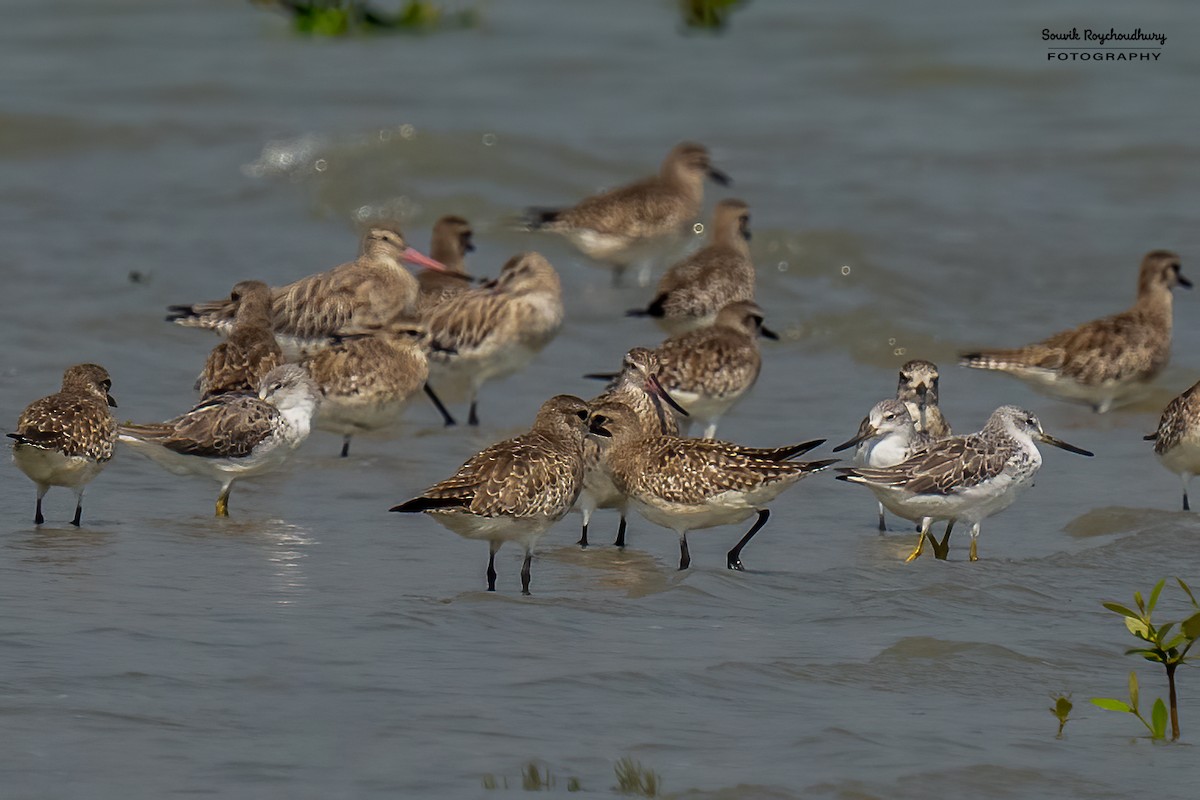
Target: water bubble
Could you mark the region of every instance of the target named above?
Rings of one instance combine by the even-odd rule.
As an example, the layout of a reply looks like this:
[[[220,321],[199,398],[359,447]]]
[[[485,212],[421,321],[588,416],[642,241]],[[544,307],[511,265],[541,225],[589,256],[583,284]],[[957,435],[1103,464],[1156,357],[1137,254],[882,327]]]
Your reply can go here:
[[[848,265],[843,265],[841,268],[841,273],[844,277],[850,275],[851,271],[851,267]]]
[[[407,140],[414,138],[417,129],[411,124],[405,124],[399,127],[399,133],[402,138]]]
[[[789,263],[786,261],[780,261],[777,265],[777,270],[780,272],[784,272],[788,271],[789,267]]]
[[[693,232],[697,235],[702,235],[705,229],[703,223],[698,222],[693,225]]]
[[[368,205],[364,205],[357,208],[354,213],[355,216],[358,221],[367,221],[372,215],[372,208]]]
[[[896,339],[894,338],[889,338],[888,343],[889,346],[895,346],[896,344]]]
[[[898,356],[902,356],[906,354],[906,348],[902,347],[899,347],[894,349],[894,355]]]
[[[325,159],[319,159],[314,162],[313,166],[316,172],[324,172],[327,168],[327,163]]]
[[[381,142],[385,142],[390,140],[392,136],[392,130],[388,129],[380,129],[378,132],[378,137]]]
[[[489,147],[493,146],[497,143],[497,138],[496,134],[490,132],[483,134],[482,139],[482,144]]]

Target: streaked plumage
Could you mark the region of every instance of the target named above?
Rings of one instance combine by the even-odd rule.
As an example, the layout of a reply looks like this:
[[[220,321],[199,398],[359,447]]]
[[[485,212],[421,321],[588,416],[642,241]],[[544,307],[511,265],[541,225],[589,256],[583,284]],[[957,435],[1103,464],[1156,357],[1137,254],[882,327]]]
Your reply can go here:
[[[543,403],[529,432],[492,445],[466,461],[453,476],[430,487],[418,497],[389,509],[400,512],[427,512],[448,529],[466,538],[489,541],[490,553],[487,575],[489,592],[495,590],[494,556],[506,540],[522,544],[525,554],[522,572],[522,594],[528,594],[533,547],[552,525],[568,513],[578,496],[583,484],[583,448],[589,404],[576,397],[561,394]]]
[[[470,279],[467,275],[464,255],[475,250],[472,240],[473,232],[468,221],[459,216],[447,215],[438,219],[433,229],[429,256],[446,267],[445,271],[422,269],[417,275],[419,286],[419,296],[415,316],[422,317],[443,300],[466,290],[470,287]]]
[[[323,398],[314,421],[314,427],[343,435],[342,457],[348,456],[352,435],[382,430],[396,425],[413,397],[422,392],[429,374],[426,331],[420,327],[391,325],[375,333],[343,337],[301,362],[319,388]]]
[[[728,177],[712,166],[708,150],[701,144],[684,142],[677,145],[668,153],[657,175],[586,198],[572,207],[561,209],[531,208],[528,212],[527,223],[530,229],[551,231],[563,235],[577,248],[591,258],[611,266],[619,277],[628,267],[645,258],[648,250],[663,240],[678,237],[695,222],[702,209],[705,178],[710,178],[723,185],[730,183]],[[644,284],[650,274],[646,265],[638,279]]]
[[[936,440],[894,467],[860,467],[838,469],[839,479],[866,485],[889,510],[906,519],[922,522],[918,545],[906,560],[911,561],[920,555],[932,520],[961,520],[971,524],[970,560],[977,560],[977,542],[981,521],[1011,505],[1020,491],[1030,485],[1042,462],[1035,440],[1086,456],[1093,454],[1045,434],[1036,416],[1015,406],[1003,406],[994,411],[981,432]]]
[[[1200,472],[1200,381],[1171,401],[1165,408],[1155,433],[1144,438],[1154,441],[1154,451],[1165,468],[1181,477],[1183,491],[1182,509],[1186,511],[1190,510],[1188,487],[1191,478]]]
[[[443,269],[442,265],[409,247],[396,227],[376,224],[365,233],[357,259],[273,290],[273,323],[275,334],[287,358],[295,360],[304,352],[323,346],[330,337],[349,330],[384,324],[400,313],[411,313],[415,310],[419,290],[418,281],[401,264],[406,261],[437,270]],[[236,304],[229,299],[186,306],[172,306],[167,319],[183,326],[210,329],[227,336],[235,320]]]
[[[308,437],[312,416],[320,400],[319,391],[304,369],[297,365],[287,364],[276,368],[263,378],[258,395],[223,394],[203,402],[184,414],[161,423],[120,425],[118,439],[175,474],[204,476],[222,483],[216,504],[216,516],[228,517],[228,497],[235,480],[265,473],[278,467]]]
[[[1010,350],[994,350],[963,354],[962,366],[1006,372],[1026,382],[1033,388],[1060,399],[1088,404],[1099,414],[1135,398],[1147,384],[1157,376],[1168,363],[1172,329],[1172,289],[1176,286],[1190,288],[1192,284],[1180,274],[1180,259],[1175,253],[1156,249],[1143,258],[1139,272],[1137,301],[1129,310],[1056,334],[1041,342]]]
[[[713,214],[709,244],[672,266],[660,280],[654,298],[646,308],[628,311],[629,316],[647,316],[653,318],[670,333],[678,334],[711,324],[721,308],[732,302],[755,299],[755,272],[749,249],[750,230],[748,206],[742,200],[726,199],[717,204]]]
[[[714,440],[685,439],[646,432],[636,414],[622,403],[608,403],[595,406],[588,424],[591,434],[609,440],[603,462],[618,490],[627,496],[631,505],[650,522],[675,531],[680,538],[680,570],[691,565],[686,534],[692,530],[735,523],[758,514],[756,522],[727,555],[728,569],[743,570],[739,553],[770,517],[765,505],[798,480],[837,461],[795,462],[787,460],[810,450],[825,441],[819,440],[781,448],[751,448]]]
[[[704,426],[703,438],[710,439],[714,437],[720,418],[739,401],[758,379],[762,362],[758,341],[762,335],[774,338],[774,334],[763,328],[763,311],[753,300],[740,300],[721,308],[712,325],[668,338],[655,350],[660,362],[659,377],[664,387],[676,401],[686,409],[689,416],[681,422],[685,432],[693,421]]]
[[[900,368],[896,398],[905,403],[918,432],[927,432],[934,438],[943,438],[952,434],[951,427],[943,415],[938,404],[939,400],[939,371],[934,363],[924,360],[910,360]]]
[[[430,359],[430,384],[441,399],[451,402],[466,400],[470,403],[469,423],[478,425],[477,406],[478,392],[484,383],[512,374],[524,368],[557,334],[563,322],[563,307],[559,277],[549,262],[537,252],[525,252],[511,258],[491,285],[476,287],[449,298],[432,310],[424,319],[434,349]]]
[[[31,403],[19,417],[16,432],[7,434],[13,441],[13,461],[36,485],[35,525],[43,524],[42,500],[51,485],[72,489],[77,499],[72,525],[81,526],[82,496],[86,485],[97,476],[112,458],[116,439],[116,421],[109,409],[117,404],[109,393],[112,379],[105,369],[95,364],[79,364],[65,370],[60,391]]]
[[[673,402],[658,380],[660,366],[658,358],[654,351],[641,347],[634,347],[623,358],[622,368],[603,393],[590,402],[594,408],[601,404],[620,403],[631,409],[647,434],[678,435],[678,426],[675,414],[663,405]],[[585,477],[583,489],[576,505],[583,517],[580,547],[588,547],[588,530],[591,517],[597,508],[617,508],[621,514],[615,546],[625,547],[627,501],[625,495],[616,488],[602,462],[605,451],[594,437],[588,437],[584,444]],[[602,377],[597,374],[586,377]]]
[[[220,343],[211,351],[196,385],[202,401],[224,393],[255,393],[264,376],[284,361],[282,352],[275,338],[272,327],[271,290],[265,283],[258,281],[242,281],[233,287],[229,299],[236,307],[234,323],[228,338]]]

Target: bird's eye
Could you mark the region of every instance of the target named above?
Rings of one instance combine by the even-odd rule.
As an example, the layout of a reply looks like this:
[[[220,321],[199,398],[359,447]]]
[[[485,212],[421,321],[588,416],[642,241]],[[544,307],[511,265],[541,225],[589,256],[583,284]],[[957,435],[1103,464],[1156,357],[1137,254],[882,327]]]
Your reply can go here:
[[[910,376],[904,373],[900,373],[900,380],[907,383],[911,380]]]
[[[890,413],[884,416],[885,421],[895,420],[896,416],[894,413]]]
[[[588,412],[584,410],[576,411],[576,416],[582,420],[586,420],[588,416]]]

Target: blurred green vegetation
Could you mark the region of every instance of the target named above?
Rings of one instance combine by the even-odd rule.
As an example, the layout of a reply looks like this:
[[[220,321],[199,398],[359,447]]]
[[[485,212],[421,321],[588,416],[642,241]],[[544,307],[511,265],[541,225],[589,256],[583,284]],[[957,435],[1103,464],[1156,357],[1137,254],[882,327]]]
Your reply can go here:
[[[480,22],[480,12],[474,7],[448,11],[441,3],[430,0],[407,0],[397,11],[389,12],[363,0],[251,0],[254,4],[275,8],[291,16],[293,27],[298,33],[323,36],[341,36],[362,34],[406,32],[415,33],[476,27]]]

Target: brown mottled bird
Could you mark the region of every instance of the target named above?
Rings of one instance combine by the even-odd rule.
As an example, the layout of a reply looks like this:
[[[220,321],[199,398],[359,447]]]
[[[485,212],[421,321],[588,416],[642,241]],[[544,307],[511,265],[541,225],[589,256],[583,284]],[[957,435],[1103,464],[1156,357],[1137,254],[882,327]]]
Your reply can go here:
[[[765,506],[788,487],[837,461],[794,462],[788,460],[821,445],[823,439],[777,448],[751,448],[720,441],[683,438],[646,433],[636,414],[622,403],[596,405],[588,422],[591,434],[611,441],[603,460],[616,487],[628,497],[632,506],[649,521],[678,533],[680,545],[680,571],[691,566],[686,533],[693,530],[735,523],[758,514],[755,523],[726,556],[728,569],[743,570],[739,552],[767,522],[770,512]]]
[[[748,206],[742,200],[726,199],[719,202],[714,211],[709,244],[672,266],[660,280],[655,297],[645,309],[630,310],[627,315],[650,317],[671,333],[681,333],[711,324],[719,310],[731,302],[755,299],[755,272],[748,245],[750,235]]]
[[[438,219],[433,228],[430,252],[431,257],[446,267],[445,271],[423,269],[417,275],[420,293],[415,316],[421,317],[445,299],[462,292],[470,287],[470,278],[466,273],[465,255],[476,250],[472,241],[472,230],[468,221],[459,216],[447,215]]]
[[[1040,342],[1016,349],[983,351],[963,354],[961,364],[968,367],[1006,372],[1024,381],[1037,390],[1060,399],[1088,404],[1099,414],[1133,399],[1158,375],[1168,362],[1172,329],[1172,289],[1176,286],[1191,287],[1192,283],[1182,276],[1179,256],[1167,250],[1155,250],[1143,257],[1139,271],[1137,300],[1130,309],[1057,334]]]
[[[79,364],[65,370],[60,391],[31,403],[20,416],[16,432],[7,434],[13,440],[13,461],[37,486],[37,496],[34,523],[43,525],[42,500],[51,486],[69,487],[76,495],[76,506],[72,525],[81,526],[83,488],[111,461],[117,436],[117,422],[108,408],[118,405],[110,394],[111,380],[106,370],[96,364]]]
[[[1154,442],[1154,451],[1165,468],[1179,475],[1182,481],[1183,493],[1182,507],[1184,511],[1190,510],[1188,488],[1191,478],[1200,472],[1200,381],[1169,402],[1164,410],[1156,432],[1143,438]]]
[[[529,432],[494,444],[468,459],[453,476],[434,485],[420,496],[390,509],[397,512],[427,512],[450,530],[466,538],[489,541],[490,553],[487,571],[488,591],[495,591],[495,554],[505,541],[516,541],[524,547],[525,555],[522,570],[522,593],[528,595],[532,554],[536,542],[571,509],[583,486],[583,445],[589,408],[586,402],[570,395],[558,395],[543,403]]]
[[[939,371],[936,365],[930,361],[917,359],[908,361],[900,368],[896,398],[906,405],[917,432],[927,433],[934,438],[943,438],[952,434],[951,427],[940,410],[939,404]]]
[[[648,249],[665,239],[677,237],[697,219],[703,204],[704,180],[708,178],[726,186],[729,177],[712,166],[708,149],[698,143],[684,142],[677,145],[668,153],[657,175],[588,197],[571,207],[560,209],[532,208],[528,210],[527,223],[530,230],[543,230],[562,234],[587,256],[612,267],[617,281],[632,264],[644,259]],[[647,264],[638,280],[644,285],[650,274]]]
[[[656,350],[660,364],[659,377],[665,389],[688,412],[688,419],[681,423],[686,427],[693,420],[705,426],[703,437],[710,440],[714,437],[720,418],[748,392],[759,376],[762,362],[758,342],[760,336],[777,339],[777,335],[763,326],[763,313],[761,308],[752,300],[740,300],[723,306],[712,325],[668,338]]]
[[[273,320],[274,332],[287,358],[293,360],[328,343],[329,338],[346,330],[385,323],[401,312],[411,313],[415,309],[419,293],[418,281],[404,267],[402,262],[414,263],[435,270],[445,270],[443,265],[408,246],[396,226],[374,225],[364,235],[358,259],[273,290]],[[236,319],[236,304],[231,299],[212,302],[170,307],[167,319],[183,326],[210,329],[227,336]]]
[[[272,331],[272,300],[270,287],[260,281],[243,281],[233,286],[229,300],[236,304],[235,319],[229,336],[211,351],[196,385],[202,400],[225,393],[255,393],[263,377],[273,369],[283,363],[283,355]]]

